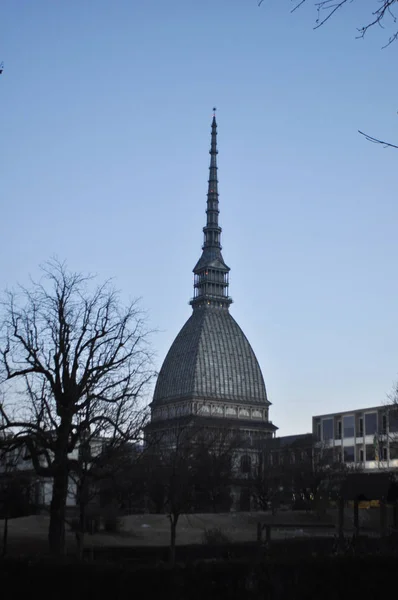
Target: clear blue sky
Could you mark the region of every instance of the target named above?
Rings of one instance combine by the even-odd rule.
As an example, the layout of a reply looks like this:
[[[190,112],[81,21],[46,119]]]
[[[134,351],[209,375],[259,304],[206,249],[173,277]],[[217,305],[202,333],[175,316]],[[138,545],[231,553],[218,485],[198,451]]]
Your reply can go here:
[[[0,289],[38,274],[38,265],[55,254],[75,270],[97,272],[101,280],[112,276],[126,298],[141,296],[152,326],[161,330],[154,338],[158,369],[176,334],[190,314],[194,264],[200,255],[204,222],[212,105],[218,106],[220,202],[224,258],[231,268],[232,313],[250,340],[260,362],[272,405],[270,415],[282,434],[309,431],[312,415],[384,403],[398,372],[397,181],[398,151],[382,149],[357,135],[357,128],[397,142],[397,44],[381,51],[387,33],[375,28],[364,40],[355,40],[356,26],[362,25],[374,2],[353,3],[317,32],[312,29],[316,15],[312,2],[290,15],[290,0],[265,0],[260,8],[255,0],[67,0],[3,0],[1,9],[0,58],[6,65],[0,80],[0,183],[1,217]]]

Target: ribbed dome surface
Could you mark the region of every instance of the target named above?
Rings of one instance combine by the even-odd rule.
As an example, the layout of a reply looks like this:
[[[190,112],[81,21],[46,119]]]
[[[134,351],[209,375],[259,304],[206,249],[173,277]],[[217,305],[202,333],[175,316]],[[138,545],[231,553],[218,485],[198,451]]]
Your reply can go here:
[[[152,403],[157,404],[170,400],[197,398],[227,400],[245,403],[268,403],[264,380],[256,357],[245,335],[227,309],[214,306],[196,307],[175,339],[163,363],[157,382]]]

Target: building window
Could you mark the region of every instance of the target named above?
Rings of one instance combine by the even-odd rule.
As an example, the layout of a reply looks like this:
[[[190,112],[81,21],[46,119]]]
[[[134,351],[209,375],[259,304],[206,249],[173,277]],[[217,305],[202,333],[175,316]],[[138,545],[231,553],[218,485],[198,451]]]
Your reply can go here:
[[[364,451],[362,447],[360,450],[359,448],[359,460],[361,463],[364,462]]]
[[[397,409],[390,409],[389,414],[389,432],[398,432],[398,413]]]
[[[390,442],[390,460],[394,460],[398,459],[398,446],[396,443],[392,444]]]
[[[363,417],[360,417],[359,420],[359,430],[358,435],[359,437],[363,437],[364,428],[363,425],[364,424]]]
[[[353,446],[346,446],[348,447],[344,447],[344,462],[346,463],[350,463],[355,462],[355,447]]]
[[[375,445],[373,444],[367,444],[366,447],[366,461],[374,461],[375,459]]]
[[[377,431],[377,413],[366,413],[365,416],[365,431],[366,435],[375,435]]]
[[[317,439],[320,440],[321,440],[321,425],[318,421],[317,426]]]
[[[328,440],[333,439],[333,420],[334,419],[331,418],[327,419],[323,419],[322,422],[322,439],[324,440]]]
[[[353,415],[348,415],[350,416],[344,416],[343,419],[343,430],[344,438],[350,438],[354,437],[355,433],[355,420]]]
[[[386,434],[387,430],[387,417],[388,416],[384,415],[382,417],[382,433],[385,434]]]
[[[241,464],[241,472],[245,474],[251,472],[251,457],[248,455],[243,455],[240,462]]]
[[[340,440],[342,437],[342,423],[340,419],[337,423],[337,431],[336,438]]]

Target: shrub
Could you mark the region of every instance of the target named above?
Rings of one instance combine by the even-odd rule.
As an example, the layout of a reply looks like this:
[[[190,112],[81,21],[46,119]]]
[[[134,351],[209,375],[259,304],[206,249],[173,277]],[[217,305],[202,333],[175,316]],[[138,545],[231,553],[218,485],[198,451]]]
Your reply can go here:
[[[122,523],[120,518],[118,516],[112,515],[113,516],[108,516],[104,518],[104,530],[107,532],[111,533],[115,533],[120,532]]]
[[[230,543],[230,538],[219,528],[212,528],[208,529],[205,529],[202,536],[202,540],[203,544],[214,545],[221,545]]]
[[[100,518],[97,516],[87,516],[85,520],[84,529],[84,533],[94,534],[98,532],[100,528]],[[79,517],[73,517],[69,522],[70,530],[73,532],[79,532],[81,529],[81,525]]]

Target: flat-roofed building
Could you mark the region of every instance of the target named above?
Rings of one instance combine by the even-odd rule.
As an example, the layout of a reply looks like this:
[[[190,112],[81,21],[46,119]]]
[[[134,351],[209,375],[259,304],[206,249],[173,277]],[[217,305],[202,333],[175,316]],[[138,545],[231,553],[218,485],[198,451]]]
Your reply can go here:
[[[313,416],[313,434],[315,442],[318,446],[333,449],[334,460],[349,465],[359,467],[365,470],[384,469],[398,469],[398,407],[393,405],[385,405],[369,408],[364,408]]]

